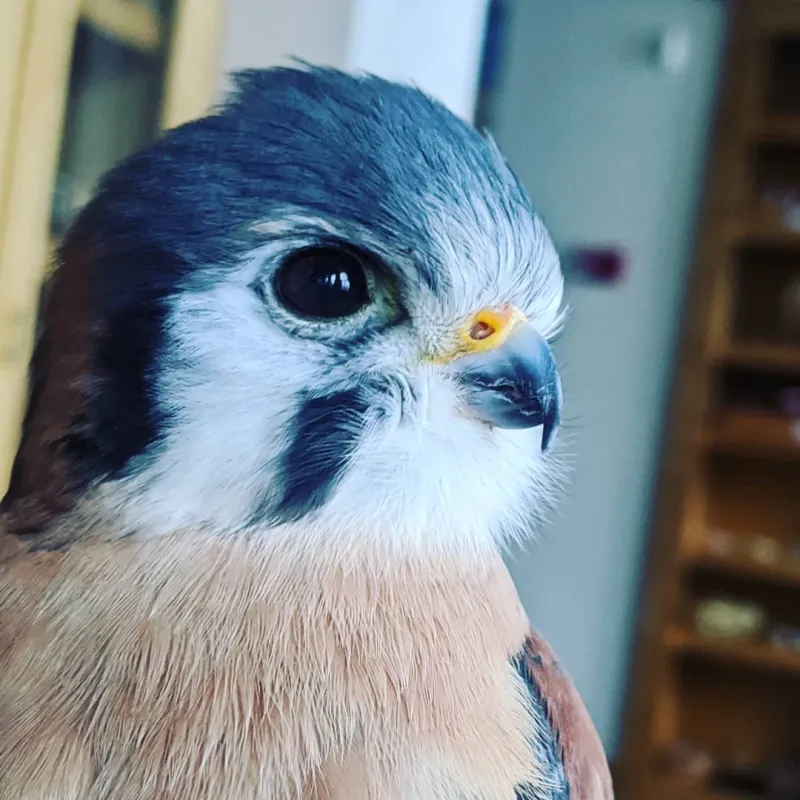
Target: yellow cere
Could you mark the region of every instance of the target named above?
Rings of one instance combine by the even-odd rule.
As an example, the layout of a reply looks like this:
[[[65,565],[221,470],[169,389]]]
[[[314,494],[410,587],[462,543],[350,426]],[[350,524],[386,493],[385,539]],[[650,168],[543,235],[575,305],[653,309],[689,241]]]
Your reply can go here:
[[[504,343],[518,322],[527,320],[518,309],[508,306],[493,309],[489,308],[481,310],[470,316],[458,332],[458,341],[454,348],[446,352],[438,354],[432,359],[435,364],[446,364],[458,358],[489,351],[497,348]]]

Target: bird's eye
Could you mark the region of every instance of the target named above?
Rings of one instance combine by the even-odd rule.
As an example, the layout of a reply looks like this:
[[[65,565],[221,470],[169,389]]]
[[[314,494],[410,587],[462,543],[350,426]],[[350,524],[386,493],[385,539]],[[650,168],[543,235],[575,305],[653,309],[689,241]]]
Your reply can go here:
[[[340,247],[330,246],[317,246],[302,249],[289,256],[278,271],[275,284],[277,297],[288,309],[302,316],[329,319],[341,318],[354,314],[369,302],[369,288],[365,260],[357,254]]]

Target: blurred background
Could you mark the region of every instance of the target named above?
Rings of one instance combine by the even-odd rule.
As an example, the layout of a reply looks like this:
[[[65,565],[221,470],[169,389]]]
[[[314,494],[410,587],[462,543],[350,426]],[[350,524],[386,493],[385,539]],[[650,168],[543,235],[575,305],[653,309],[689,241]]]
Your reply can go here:
[[[414,82],[493,134],[527,187],[563,254],[572,318],[557,348],[564,372],[573,482],[561,510],[537,545],[508,559],[524,603],[577,682],[613,763],[618,795],[624,798],[800,798],[800,170],[800,2],[794,0],[293,0],[3,0],[0,33],[0,494],[16,447],[40,289],[50,252],[105,170],[163,130],[200,114],[223,93],[229,70],[285,63],[289,56]]]

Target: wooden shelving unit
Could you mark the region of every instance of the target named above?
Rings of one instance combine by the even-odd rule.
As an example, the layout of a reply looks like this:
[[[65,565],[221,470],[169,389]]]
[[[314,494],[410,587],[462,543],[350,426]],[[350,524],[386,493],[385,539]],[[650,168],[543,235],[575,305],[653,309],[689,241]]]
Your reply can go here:
[[[756,370],[796,373],[800,374],[800,346],[775,344],[768,343],[735,343],[726,348],[723,352],[712,356],[720,367],[726,365],[734,367],[750,368]]]
[[[768,120],[759,120],[749,133],[752,140],[768,144],[796,144],[800,142],[800,122],[793,116],[780,117],[775,116]]]
[[[732,246],[748,245],[779,249],[785,249],[794,250],[800,243],[800,232],[790,229],[782,229],[764,220],[756,219],[752,220],[734,220],[726,232]]]
[[[687,568],[737,577],[751,582],[771,584],[785,587],[800,590],[800,559],[793,559],[789,561],[767,562],[758,562],[753,559],[733,554],[721,554],[708,550],[704,550],[687,557]]]
[[[703,445],[707,453],[718,453],[734,455],[761,455],[765,457],[791,461],[800,461],[800,426],[798,422],[775,415],[753,412],[728,412],[709,422],[704,430]]]
[[[4,493],[17,440],[25,396],[27,375],[42,280],[49,267],[52,250],[66,226],[91,195],[99,177],[118,161],[156,137],[161,129],[177,125],[207,110],[218,82],[217,52],[222,30],[224,0],[6,0],[0,24],[0,497]]]
[[[795,0],[736,0],[731,5],[731,26],[710,157],[706,194],[665,443],[622,752],[614,768],[618,795],[623,800],[687,797],[700,800],[771,797],[768,781],[780,764],[800,770],[800,3]],[[703,633],[696,612],[708,600],[746,604],[761,611],[764,624],[756,631]],[[692,779],[684,762],[665,760],[664,753],[685,752],[687,748],[712,766]],[[737,770],[750,776],[750,788],[736,787],[729,776]],[[797,631],[798,648],[791,645],[791,631]]]
[[[675,627],[668,629],[665,635],[665,644],[672,653],[692,655],[718,662],[753,668],[763,671],[784,673],[794,676],[800,676],[800,653],[787,652],[770,645],[757,642],[716,640],[701,636],[691,631]]]

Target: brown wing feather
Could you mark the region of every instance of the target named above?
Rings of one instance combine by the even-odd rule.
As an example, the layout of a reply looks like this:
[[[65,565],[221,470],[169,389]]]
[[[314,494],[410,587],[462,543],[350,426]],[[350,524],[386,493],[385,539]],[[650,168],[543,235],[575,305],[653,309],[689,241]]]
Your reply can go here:
[[[611,777],[604,750],[590,717],[572,681],[560,665],[553,651],[545,640],[535,632],[531,630],[517,660],[518,668],[531,689],[535,701],[541,704],[559,749],[568,786],[570,800],[613,800],[613,791]]]

